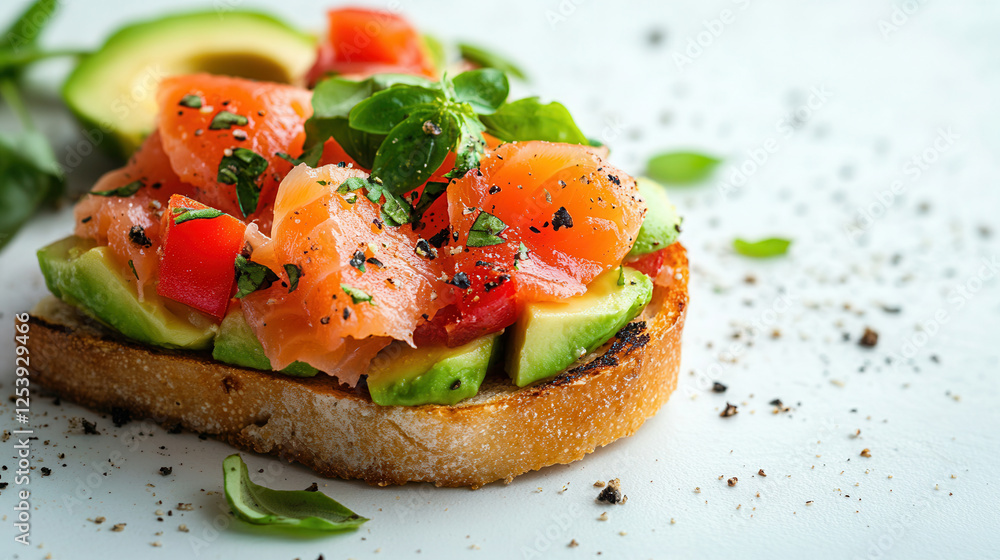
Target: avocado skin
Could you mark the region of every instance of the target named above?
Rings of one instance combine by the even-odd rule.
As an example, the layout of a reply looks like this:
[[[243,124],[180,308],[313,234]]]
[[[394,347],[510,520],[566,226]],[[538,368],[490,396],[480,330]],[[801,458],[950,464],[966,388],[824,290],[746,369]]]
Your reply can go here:
[[[96,247],[93,241],[74,236],[70,236],[40,249],[37,253],[37,258],[48,288],[56,296],[95,319],[129,338],[147,344],[163,347],[197,350],[210,348],[217,326],[192,311],[189,317],[176,314],[164,306],[164,301],[152,290],[148,289],[143,302],[138,300],[135,279],[123,277],[113,255],[108,247]]]
[[[627,257],[637,257],[663,249],[675,242],[680,232],[680,227],[682,220],[675,207],[669,200],[665,189],[657,183],[647,178],[637,178],[636,182],[641,196],[645,199],[648,210],[634,244]]]
[[[385,406],[415,406],[429,404],[453,405],[476,394],[491,365],[498,356],[501,345],[499,334],[493,334],[474,340],[463,346],[449,349],[444,347],[424,348],[412,348],[398,341],[388,347],[373,360],[367,381],[369,392],[374,403]]]
[[[270,362],[266,356],[263,347],[247,323],[241,309],[235,306],[227,314],[221,323],[212,353],[213,359],[223,363],[267,371],[273,371]],[[285,368],[280,373],[298,377],[311,377],[317,375],[317,369],[303,362],[296,361]]]
[[[520,387],[554,376],[605,343],[641,312],[651,299],[653,287],[651,280],[644,274],[628,267],[605,272],[590,284],[585,294],[561,301],[528,304],[511,331],[507,349],[506,369],[515,384]],[[624,285],[617,284],[623,273]]]

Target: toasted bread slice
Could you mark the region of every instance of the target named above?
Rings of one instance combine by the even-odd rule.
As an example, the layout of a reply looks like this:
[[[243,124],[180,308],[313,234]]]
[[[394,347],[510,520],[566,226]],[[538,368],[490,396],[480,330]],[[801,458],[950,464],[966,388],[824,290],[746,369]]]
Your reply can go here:
[[[33,380],[62,397],[96,409],[152,419],[160,423],[216,436],[239,448],[301,462],[324,476],[362,479],[377,486],[427,480],[439,486],[480,486],[555,464],[572,462],[601,446],[631,434],[667,400],[677,384],[681,338],[687,301],[688,268],[685,250],[674,243],[665,264],[674,268],[670,286],[655,286],[653,297],[642,316],[625,327],[615,338],[581,364],[548,381],[519,389],[504,377],[488,377],[478,395],[455,406],[381,406],[373,403],[364,389],[348,388],[326,374],[304,379],[227,365],[198,353],[161,350],[126,341],[89,320],[55,298],[44,299],[31,315],[30,347]]]

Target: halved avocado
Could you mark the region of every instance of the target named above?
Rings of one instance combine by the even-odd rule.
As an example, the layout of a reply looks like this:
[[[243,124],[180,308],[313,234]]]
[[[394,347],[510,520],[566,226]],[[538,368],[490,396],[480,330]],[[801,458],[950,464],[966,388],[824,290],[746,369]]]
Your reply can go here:
[[[124,335],[137,341],[167,348],[204,349],[210,346],[217,330],[214,323],[192,311],[186,314],[172,311],[165,300],[157,295],[154,290],[147,290],[143,301],[139,301],[134,279],[119,274],[120,267],[108,247],[95,247],[92,240],[71,236],[40,249],[37,254],[39,264],[49,290],[57,297]]]
[[[266,356],[262,345],[248,324],[242,311],[238,306],[231,308],[221,323],[218,334],[215,339],[212,356],[216,360],[224,363],[268,371],[272,370],[270,362]],[[281,371],[288,375],[299,377],[311,377],[319,374],[317,369],[303,362],[297,361],[291,364]]]
[[[283,83],[299,83],[315,60],[315,39],[268,15],[243,11],[209,11],[170,16],[126,26],[113,34],[101,48],[81,61],[64,84],[62,97],[100,147],[111,155],[125,159],[134,152],[153,128],[158,108],[156,102],[158,83],[167,76],[205,72]]]

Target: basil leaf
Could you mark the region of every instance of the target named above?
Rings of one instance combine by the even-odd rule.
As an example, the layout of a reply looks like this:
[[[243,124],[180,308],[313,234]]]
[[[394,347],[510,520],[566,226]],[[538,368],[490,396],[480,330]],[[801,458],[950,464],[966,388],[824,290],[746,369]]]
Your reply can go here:
[[[339,286],[347,295],[351,297],[353,303],[356,304],[364,302],[368,302],[369,304],[374,305],[372,296],[361,290],[343,283]]]
[[[460,102],[468,103],[476,113],[485,114],[494,113],[506,100],[509,93],[509,84],[506,74],[500,70],[492,68],[484,68],[475,70],[464,72],[455,77],[453,81],[455,99]]]
[[[288,293],[294,292],[298,285],[299,280],[302,275],[302,271],[299,266],[292,264],[285,264],[283,267],[289,279]]]
[[[223,461],[224,489],[227,502],[236,517],[249,523],[260,525],[280,525],[288,528],[321,531],[338,531],[356,528],[368,521],[321,492],[273,490],[256,484],[250,480],[247,466],[238,454],[232,454]]]
[[[110,197],[130,197],[137,193],[145,184],[140,180],[136,180],[123,186],[113,189],[101,191],[91,191],[87,193],[95,196]]]
[[[18,55],[26,51],[35,51],[39,36],[59,6],[59,0],[35,0],[2,34],[3,39],[6,44],[3,50],[14,55]],[[38,59],[31,56],[30,52],[27,59],[22,61],[8,61],[4,66],[4,74],[16,79],[27,64]]]
[[[4,246],[22,226],[43,204],[53,201],[63,193],[65,181],[63,173],[57,162],[45,138],[38,132],[31,131],[11,137],[0,135],[0,209],[0,249]]]
[[[233,126],[246,126],[249,122],[247,117],[242,115],[236,114],[226,110],[222,110],[214,116],[209,126],[209,130],[214,130],[229,129]]]
[[[522,80],[527,80],[526,74],[517,66],[509,60],[495,53],[479,47],[465,43],[460,43],[458,46],[462,58],[481,67],[488,68],[494,68]]]
[[[768,258],[786,254],[792,240],[780,238],[770,238],[752,242],[737,238],[733,241],[733,246],[736,252],[742,255],[754,258]]]
[[[617,285],[620,286],[624,286],[625,284],[625,275],[624,266],[620,264],[619,269],[619,275],[617,281]]]
[[[481,158],[484,153],[486,144],[481,134],[486,130],[479,120],[473,116],[463,113],[458,116],[459,128],[459,136],[455,164],[452,170],[444,175],[448,178],[459,178],[465,175],[469,170],[478,168]]]
[[[655,181],[671,184],[688,184],[701,181],[709,176],[721,160],[711,156],[692,152],[672,152],[658,155],[650,159],[647,165],[647,175]]]
[[[358,177],[348,177],[337,189],[338,194],[344,194],[365,188],[369,185],[369,182],[365,179]]]
[[[223,215],[225,213],[213,208],[196,209],[184,208],[175,208],[173,211],[175,216],[174,219],[174,224],[178,225],[188,221],[200,219],[213,219]]]
[[[302,156],[309,165],[316,166],[321,156],[323,143],[330,138],[334,138],[348,154],[363,167],[371,169],[375,154],[383,139],[384,135],[374,135],[350,128],[348,118],[353,107],[376,92],[384,90],[396,84],[431,86],[432,82],[423,77],[400,74],[377,74],[365,80],[357,81],[334,77],[321,81],[314,90],[312,100],[313,114],[305,123],[306,137],[304,149],[308,156]]]
[[[351,128],[367,133],[386,135],[396,126],[422,105],[428,105],[442,100],[441,92],[417,86],[398,85],[376,93],[359,103],[350,111],[349,122]]]
[[[505,142],[539,140],[589,145],[589,141],[576,125],[567,109],[557,102],[542,105],[535,96],[503,105],[493,115],[481,115],[480,119],[486,126],[487,132]]]
[[[235,148],[230,155],[226,155],[222,158],[218,170],[217,180],[225,184],[236,185],[236,192],[241,211],[245,217],[255,212],[258,204],[260,189],[257,181],[267,168],[268,163],[266,159],[251,150],[243,148]]]
[[[401,196],[393,194],[382,185],[376,182],[372,182],[365,185],[367,198],[372,202],[381,205],[382,213],[382,219],[390,226],[397,227],[411,221],[411,207]]]
[[[507,227],[505,223],[495,216],[484,211],[480,212],[470,229],[466,245],[472,247],[481,247],[501,244],[507,241],[497,235]]]
[[[449,183],[433,181],[427,182],[421,194],[418,202],[414,208],[412,215],[412,223],[419,223],[423,215],[436,200],[445,194],[448,184]]]
[[[392,129],[377,151],[371,174],[374,179],[381,180],[386,190],[394,194],[403,194],[424,183],[441,166],[448,154],[454,148],[457,139],[455,118],[450,112],[439,110],[422,110],[411,115]]]
[[[238,255],[235,260],[237,291],[235,298],[242,298],[256,291],[268,289],[274,283],[280,279],[272,270],[265,266],[251,261],[242,255]]]

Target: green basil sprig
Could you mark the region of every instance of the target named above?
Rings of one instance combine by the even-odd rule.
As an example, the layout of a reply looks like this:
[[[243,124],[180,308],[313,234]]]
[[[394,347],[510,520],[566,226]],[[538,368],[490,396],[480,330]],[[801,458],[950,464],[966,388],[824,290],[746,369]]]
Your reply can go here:
[[[715,157],[699,153],[681,151],[660,154],[650,159],[647,165],[647,175],[654,180],[666,184],[687,184],[699,182],[705,179],[711,174],[721,161]]]
[[[225,498],[236,517],[251,524],[282,526],[291,529],[334,532],[358,528],[369,520],[352,511],[321,492],[275,490],[255,484],[250,480],[247,466],[237,453],[226,458],[223,463]]]

